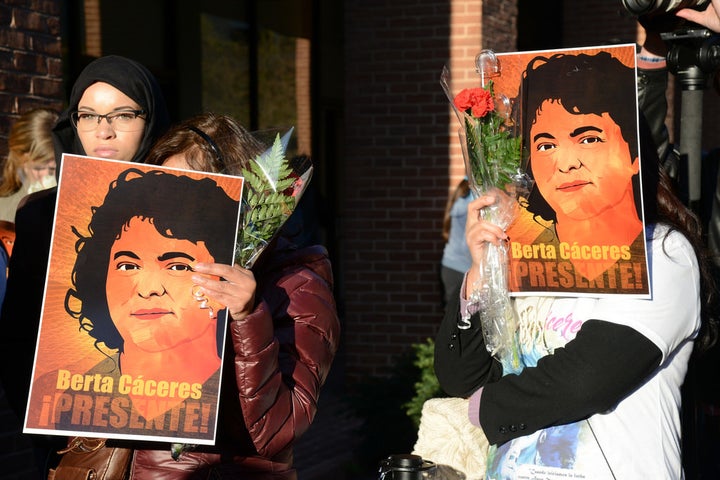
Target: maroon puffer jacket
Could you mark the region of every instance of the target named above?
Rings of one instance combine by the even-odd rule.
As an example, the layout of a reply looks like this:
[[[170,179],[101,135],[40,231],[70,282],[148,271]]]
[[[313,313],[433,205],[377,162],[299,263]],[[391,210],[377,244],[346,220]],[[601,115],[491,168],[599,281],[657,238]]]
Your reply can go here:
[[[199,446],[194,450],[183,453],[177,462],[171,458],[169,444],[151,444],[148,448],[135,451],[130,479],[134,480],[221,479],[296,479],[292,450],[294,441],[308,429],[316,413],[320,389],[327,376],[339,343],[340,326],[332,290],[333,280],[330,262],[325,248],[320,246],[295,249],[281,239],[272,251],[265,252],[260,264],[253,268],[257,283],[255,311],[241,321],[230,321],[225,353],[216,446]]]

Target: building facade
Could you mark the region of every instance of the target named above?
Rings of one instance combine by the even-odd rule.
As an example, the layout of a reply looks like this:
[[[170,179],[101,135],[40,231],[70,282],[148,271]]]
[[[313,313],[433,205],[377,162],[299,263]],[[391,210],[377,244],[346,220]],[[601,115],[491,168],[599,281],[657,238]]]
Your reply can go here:
[[[252,129],[266,128],[291,117],[298,129],[296,153],[311,155],[316,165],[313,213],[317,237],[328,247],[333,260],[338,304],[343,324],[343,340],[335,369],[348,392],[378,378],[392,377],[400,358],[412,353],[412,345],[433,337],[442,316],[440,273],[442,215],[448,193],[465,172],[457,134],[458,123],[438,82],[443,65],[471,74],[476,53],[485,48],[499,52],[637,42],[643,36],[635,19],[623,9],[621,1],[591,0],[585,2],[518,0],[262,0],[191,2],[68,0],[11,0],[0,4],[0,156],[7,154],[7,134],[12,121],[24,111],[39,105],[62,109],[74,76],[94,57],[114,53],[130,56],[146,64],[161,80],[175,120],[205,109],[228,109]],[[709,83],[704,100],[702,141],[704,150],[715,149],[719,96]],[[679,92],[671,95],[671,107],[677,108]],[[275,111],[277,104],[292,104],[292,109]],[[673,128],[677,115],[669,120]]]

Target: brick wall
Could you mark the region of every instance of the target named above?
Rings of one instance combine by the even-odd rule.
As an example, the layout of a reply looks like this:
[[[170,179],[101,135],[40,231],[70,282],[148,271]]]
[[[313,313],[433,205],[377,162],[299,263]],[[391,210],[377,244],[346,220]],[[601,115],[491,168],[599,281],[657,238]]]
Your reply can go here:
[[[515,51],[517,42],[517,27],[518,5],[516,1],[498,0],[486,0],[482,2],[482,28],[483,36],[482,40],[483,48],[488,48],[500,52]]]
[[[345,198],[342,207],[344,239],[342,266],[346,314],[344,335],[348,374],[388,375],[397,354],[407,350],[412,343],[431,335],[440,315],[439,274],[441,216],[448,185],[447,119],[448,109],[438,82],[442,66],[449,57],[450,2],[431,0],[400,0],[392,2],[365,0],[346,3],[345,20],[346,129],[344,190]]]
[[[344,344],[349,381],[364,376],[388,376],[400,355],[409,351],[412,344],[433,336],[441,317],[439,267],[442,251],[441,220],[448,191],[464,173],[456,131],[459,125],[439,84],[442,67],[447,63],[452,71],[472,73],[475,54],[483,47],[482,35],[497,31],[491,48],[500,50],[514,44],[514,20],[517,10],[513,2],[493,1],[487,10],[481,0],[404,0],[390,2],[372,1],[346,2],[346,105],[345,174],[343,178],[345,198],[342,208],[344,237],[342,269],[346,315]]]
[[[19,114],[31,109],[43,106],[61,110],[63,100],[60,28],[60,4],[56,1],[7,0],[0,4],[0,158],[4,159],[7,154],[7,137],[10,127]]]

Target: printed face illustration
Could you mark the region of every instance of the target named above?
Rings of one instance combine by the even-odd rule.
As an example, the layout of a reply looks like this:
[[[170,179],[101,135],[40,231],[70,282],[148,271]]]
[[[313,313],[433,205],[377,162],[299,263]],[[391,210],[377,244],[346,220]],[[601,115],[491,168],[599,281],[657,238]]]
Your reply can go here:
[[[0,240],[3,244],[9,257],[12,253],[12,250],[14,245],[15,235],[14,225],[10,222],[0,221]]]
[[[85,151],[85,155],[124,161],[131,161],[138,150],[144,133],[145,121],[142,117],[138,117],[131,123],[131,127],[122,128],[129,131],[120,131],[118,125],[109,124],[107,119],[103,119],[93,128],[87,131],[78,128],[77,133]],[[78,111],[89,114],[105,115],[110,113],[142,109],[137,103],[118,89],[104,82],[96,82],[86,89],[81,98],[78,105]]]
[[[574,114],[569,112],[558,102],[544,101],[530,130],[531,154],[530,161],[536,184],[543,196],[560,218],[564,216],[576,220],[587,220],[616,205],[628,195],[632,196],[632,177],[640,172],[638,158],[631,158],[628,143],[623,139],[620,128],[608,114]]]
[[[515,478],[515,474],[518,466],[519,457],[522,450],[520,446],[516,445],[512,445],[504,457],[503,457],[500,469],[500,478],[503,480],[509,480]]]
[[[545,430],[540,434],[537,446],[537,458],[536,463],[544,465],[562,468],[573,468],[575,461],[577,444],[580,427],[579,423],[554,426]]]
[[[133,343],[147,352],[159,352],[190,342],[199,337],[209,328],[216,329],[216,321],[210,318],[209,310],[199,308],[199,302],[193,297],[192,266],[198,262],[214,262],[203,241],[195,243],[189,241],[165,237],[158,232],[150,220],[136,217],[129,222],[113,245],[110,254],[106,288],[109,311],[113,321],[125,341]]]

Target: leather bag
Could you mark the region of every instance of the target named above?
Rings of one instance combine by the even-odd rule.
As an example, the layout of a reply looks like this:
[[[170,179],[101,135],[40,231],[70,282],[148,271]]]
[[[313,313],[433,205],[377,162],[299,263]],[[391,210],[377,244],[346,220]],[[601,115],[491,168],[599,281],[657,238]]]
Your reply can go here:
[[[68,442],[68,447],[57,452],[62,455],[57,468],[49,470],[48,480],[122,480],[127,478],[133,454],[132,449],[106,446],[106,439],[75,437]]]

